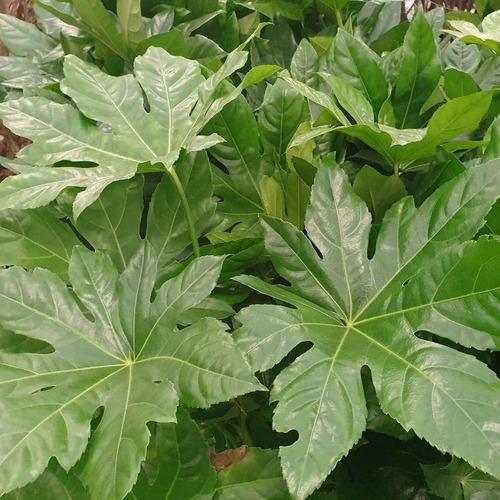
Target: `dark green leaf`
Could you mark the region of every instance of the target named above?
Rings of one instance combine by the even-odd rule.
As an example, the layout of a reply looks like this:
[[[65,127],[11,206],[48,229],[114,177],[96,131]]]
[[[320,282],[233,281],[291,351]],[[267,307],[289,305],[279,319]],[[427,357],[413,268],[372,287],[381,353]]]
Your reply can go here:
[[[242,460],[219,472],[214,500],[286,500],[290,498],[285,482],[282,476],[278,454],[276,450],[266,450],[258,448],[251,448]]]
[[[334,74],[359,91],[363,92],[377,114],[388,96],[387,85],[383,74],[380,68],[380,64],[377,55],[361,41],[343,30],[339,30],[335,41],[333,69]]]
[[[393,103],[398,125],[402,128],[412,128],[420,126],[422,122],[420,115],[420,110],[434,90],[441,76],[441,68],[436,45],[432,31],[422,11],[417,11],[406,34],[403,47],[403,55],[398,77],[396,81]]]
[[[158,475],[153,484],[149,485],[144,472],[130,495],[130,500],[138,498],[153,500],[170,500],[185,499],[210,500],[215,490],[216,474],[210,464],[208,448],[203,439],[197,426],[191,419],[188,412],[180,406],[177,412],[177,423],[160,424],[157,428],[154,443],[154,452],[158,469]]]
[[[376,224],[380,223],[386,211],[397,201],[406,196],[406,189],[404,184],[400,178],[394,175],[386,176],[381,174],[371,167],[364,166],[357,175],[353,187],[355,193],[366,203],[368,208],[373,216],[373,219]]]

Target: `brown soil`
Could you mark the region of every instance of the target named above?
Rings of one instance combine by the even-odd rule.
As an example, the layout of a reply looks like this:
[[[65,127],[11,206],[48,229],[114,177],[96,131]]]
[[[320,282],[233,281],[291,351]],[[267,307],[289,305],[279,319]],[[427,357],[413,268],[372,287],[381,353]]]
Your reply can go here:
[[[29,0],[0,0],[0,13],[11,15],[23,20],[34,23],[35,17],[33,10],[33,3]],[[19,137],[8,130],[0,121],[0,155],[10,159],[14,158],[16,154],[19,150],[30,142],[29,140]],[[12,173],[7,170],[0,167],[0,181]],[[0,41],[0,55],[7,55],[8,53]]]

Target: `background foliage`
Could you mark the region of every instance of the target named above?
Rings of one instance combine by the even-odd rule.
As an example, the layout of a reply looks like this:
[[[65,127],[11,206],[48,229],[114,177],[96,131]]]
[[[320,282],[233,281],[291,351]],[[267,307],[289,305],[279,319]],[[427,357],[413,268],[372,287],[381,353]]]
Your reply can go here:
[[[18,174],[0,183],[0,493],[2,498],[141,499],[361,499],[496,499],[500,490],[500,391],[498,354],[500,329],[500,10],[495,0],[480,1],[464,10],[406,8],[399,2],[362,2],[338,0],[173,0],[34,0],[35,24],[0,14],[0,36],[10,55],[0,57],[0,116],[8,128],[31,142],[12,160],[2,159],[3,166]]]

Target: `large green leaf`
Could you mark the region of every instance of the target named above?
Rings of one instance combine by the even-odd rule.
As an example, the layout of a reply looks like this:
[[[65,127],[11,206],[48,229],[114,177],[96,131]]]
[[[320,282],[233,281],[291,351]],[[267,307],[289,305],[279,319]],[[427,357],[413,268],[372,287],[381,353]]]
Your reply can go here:
[[[56,218],[50,209],[41,208],[34,210],[19,211],[7,210],[0,212],[0,266],[6,266],[17,265],[29,269],[40,267],[47,269],[61,276],[64,280],[68,279],[68,266],[71,253],[74,246],[79,244],[79,240],[68,225]]]
[[[393,103],[395,115],[401,128],[412,128],[421,125],[420,110],[424,104],[433,92],[441,76],[441,68],[433,33],[422,11],[417,11],[405,37],[403,48],[403,55],[396,82]]]
[[[205,79],[197,62],[170,55],[162,49],[151,47],[146,53],[135,60],[135,78],[131,75],[112,77],[75,57],[67,56],[65,63],[65,78],[62,84],[63,91],[71,96],[80,110],[68,104],[60,104],[41,98],[30,98],[7,102],[0,105],[0,114],[7,126],[17,133],[32,139],[33,143],[20,151],[19,158],[34,166],[47,166],[64,160],[92,162],[100,166],[92,168],[59,167],[55,169],[35,168],[24,174],[8,180],[0,186],[1,208],[33,208],[47,203],[56,197],[64,187],[75,186],[88,188],[76,197],[74,208],[75,216],[94,201],[106,186],[115,181],[130,178],[135,174],[139,164],[161,162],[168,168],[177,160],[181,149],[194,150],[206,149],[221,139],[213,136],[208,138],[197,135],[207,122],[229,102],[238,96],[239,90],[232,89],[221,94],[218,89],[221,82],[245,63],[247,54],[238,50],[230,54],[226,62],[217,73]],[[144,93],[147,99],[149,110],[144,107]]]
[[[486,366],[472,357],[440,344],[418,338],[414,333],[426,328],[453,341],[481,349],[498,345],[500,326],[500,276],[499,272],[500,244],[496,241],[467,242],[484,222],[484,217],[500,194],[500,162],[494,161],[470,169],[438,189],[416,210],[411,198],[404,198],[387,212],[380,230],[373,259],[367,259],[370,216],[366,206],[354,194],[345,174],[337,167],[324,166],[318,170],[306,219],[307,237],[289,224],[276,219],[266,218],[263,224],[267,249],[280,275],[290,283],[290,287],[273,286],[251,277],[241,277],[237,280],[296,308],[271,305],[253,305],[238,315],[243,327],[236,334],[237,342],[256,370],[268,370],[300,342],[313,342],[314,346],[279,374],[274,383],[272,399],[278,402],[273,420],[276,430],[286,432],[296,428],[300,437],[292,446],[281,448],[280,453],[284,475],[291,493],[301,500],[318,487],[339,460],[359,440],[366,425],[367,412],[360,371],[366,364],[369,368],[382,411],[438,448],[465,459],[475,467],[500,476],[498,417],[500,382]]]
[[[159,289],[152,303],[151,299],[156,273],[155,256],[150,246],[145,244],[120,276],[107,256],[78,247],[73,251],[69,271],[73,292],[79,298],[78,303],[63,282],[50,272],[43,270],[28,273],[16,267],[0,271],[0,325],[7,330],[49,343],[55,351],[49,354],[0,354],[0,396],[2,410],[0,454],[0,492],[4,493],[31,481],[41,474],[52,456],[67,470],[86,452],[79,463],[80,476],[94,498],[119,499],[124,497],[134,484],[149,441],[148,422],[174,422],[178,402],[195,407],[203,407],[260,388],[223,324],[214,319],[203,319],[181,330],[176,325],[181,314],[207,297],[217,282],[223,259],[219,257],[203,257],[194,261]],[[100,407],[104,408],[99,422],[89,439],[91,421]],[[83,305],[93,317],[93,322],[82,314],[79,304]]]

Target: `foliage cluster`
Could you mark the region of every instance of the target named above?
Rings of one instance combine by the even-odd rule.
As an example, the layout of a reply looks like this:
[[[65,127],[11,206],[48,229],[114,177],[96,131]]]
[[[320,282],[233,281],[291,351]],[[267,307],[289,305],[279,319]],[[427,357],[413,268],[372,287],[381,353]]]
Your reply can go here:
[[[0,494],[10,499],[208,499],[495,499],[500,487],[500,383],[499,379],[500,313],[500,12],[495,1],[477,1],[475,14],[434,9],[401,23],[401,3],[336,0],[34,0],[38,26],[0,14],[0,37],[11,55],[0,58],[0,117],[12,131],[33,141],[14,160],[1,162],[17,174],[0,185]],[[240,461],[216,472],[209,461],[211,455],[238,448]]]

